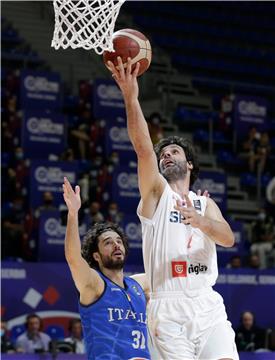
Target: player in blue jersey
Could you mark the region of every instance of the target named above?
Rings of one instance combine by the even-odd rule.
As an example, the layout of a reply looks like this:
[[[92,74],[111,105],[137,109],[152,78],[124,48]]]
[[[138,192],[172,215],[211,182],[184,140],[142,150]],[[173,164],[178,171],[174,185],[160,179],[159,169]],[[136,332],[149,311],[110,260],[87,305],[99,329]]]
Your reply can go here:
[[[123,232],[117,225],[106,223],[97,224],[87,232],[81,249],[78,227],[78,212],[81,206],[80,189],[77,185],[74,192],[68,180],[64,177],[63,192],[64,199],[68,208],[68,214],[65,244],[65,256],[71,271],[74,282],[80,294],[79,309],[83,328],[85,344],[89,360],[143,360],[150,359],[147,343],[146,312],[146,302],[145,293],[147,289],[145,274],[138,274],[131,277],[124,276],[123,271],[124,262],[128,252],[128,242]]]

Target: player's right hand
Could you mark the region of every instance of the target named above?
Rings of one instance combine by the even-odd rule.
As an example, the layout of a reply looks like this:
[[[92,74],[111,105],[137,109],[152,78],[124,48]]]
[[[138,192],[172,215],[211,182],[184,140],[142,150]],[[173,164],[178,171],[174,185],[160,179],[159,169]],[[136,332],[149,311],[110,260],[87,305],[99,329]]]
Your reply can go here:
[[[63,197],[66,204],[68,208],[69,213],[72,214],[76,214],[79,210],[81,206],[80,189],[79,185],[75,186],[75,192],[73,189],[70,183],[66,177],[64,177],[63,192]]]
[[[137,77],[140,65],[141,64],[137,63],[135,68],[132,72],[132,67],[131,58],[127,58],[127,65],[125,70],[121,57],[118,57],[117,60],[118,65],[116,66],[110,61],[108,61],[108,67],[112,74],[112,76],[118,85],[122,92],[125,100],[132,98],[138,98],[139,90],[138,86]]]

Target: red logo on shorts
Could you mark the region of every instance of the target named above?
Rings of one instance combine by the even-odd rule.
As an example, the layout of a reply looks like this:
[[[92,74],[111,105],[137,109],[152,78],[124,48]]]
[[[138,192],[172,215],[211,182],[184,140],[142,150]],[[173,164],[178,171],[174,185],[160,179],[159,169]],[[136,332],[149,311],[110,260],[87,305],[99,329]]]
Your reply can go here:
[[[172,277],[186,277],[187,275],[187,265],[186,261],[172,261]]]

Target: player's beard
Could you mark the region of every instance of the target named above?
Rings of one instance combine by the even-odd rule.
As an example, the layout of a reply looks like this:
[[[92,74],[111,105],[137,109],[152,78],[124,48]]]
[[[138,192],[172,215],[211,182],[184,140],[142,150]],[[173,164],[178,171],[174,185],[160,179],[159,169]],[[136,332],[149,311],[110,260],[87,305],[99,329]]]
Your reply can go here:
[[[178,180],[182,180],[186,177],[187,171],[187,161],[185,160],[173,160],[173,165],[171,165],[165,168],[161,163],[160,167],[160,171],[161,173],[168,182],[168,183],[172,183]]]
[[[104,257],[100,254],[101,259],[103,267],[104,267],[111,270],[121,270],[124,266],[125,260],[125,256],[122,257],[124,258],[118,259],[113,259],[112,256],[106,256]]]

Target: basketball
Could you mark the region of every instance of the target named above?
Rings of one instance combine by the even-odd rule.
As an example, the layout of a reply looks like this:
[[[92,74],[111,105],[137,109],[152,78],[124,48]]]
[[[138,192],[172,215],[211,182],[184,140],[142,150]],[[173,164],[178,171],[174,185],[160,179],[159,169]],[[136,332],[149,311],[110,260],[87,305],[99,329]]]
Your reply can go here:
[[[152,54],[151,46],[149,41],[144,34],[138,31],[131,29],[123,29],[118,31],[113,34],[113,38],[114,52],[105,51],[103,54],[104,64],[108,67],[107,63],[109,60],[113,62],[116,67],[117,63],[117,57],[121,56],[124,67],[126,67],[127,63],[127,58],[131,56],[134,71],[136,62],[140,62],[140,67],[138,75],[139,76],[145,72],[149,67],[151,62]]]

